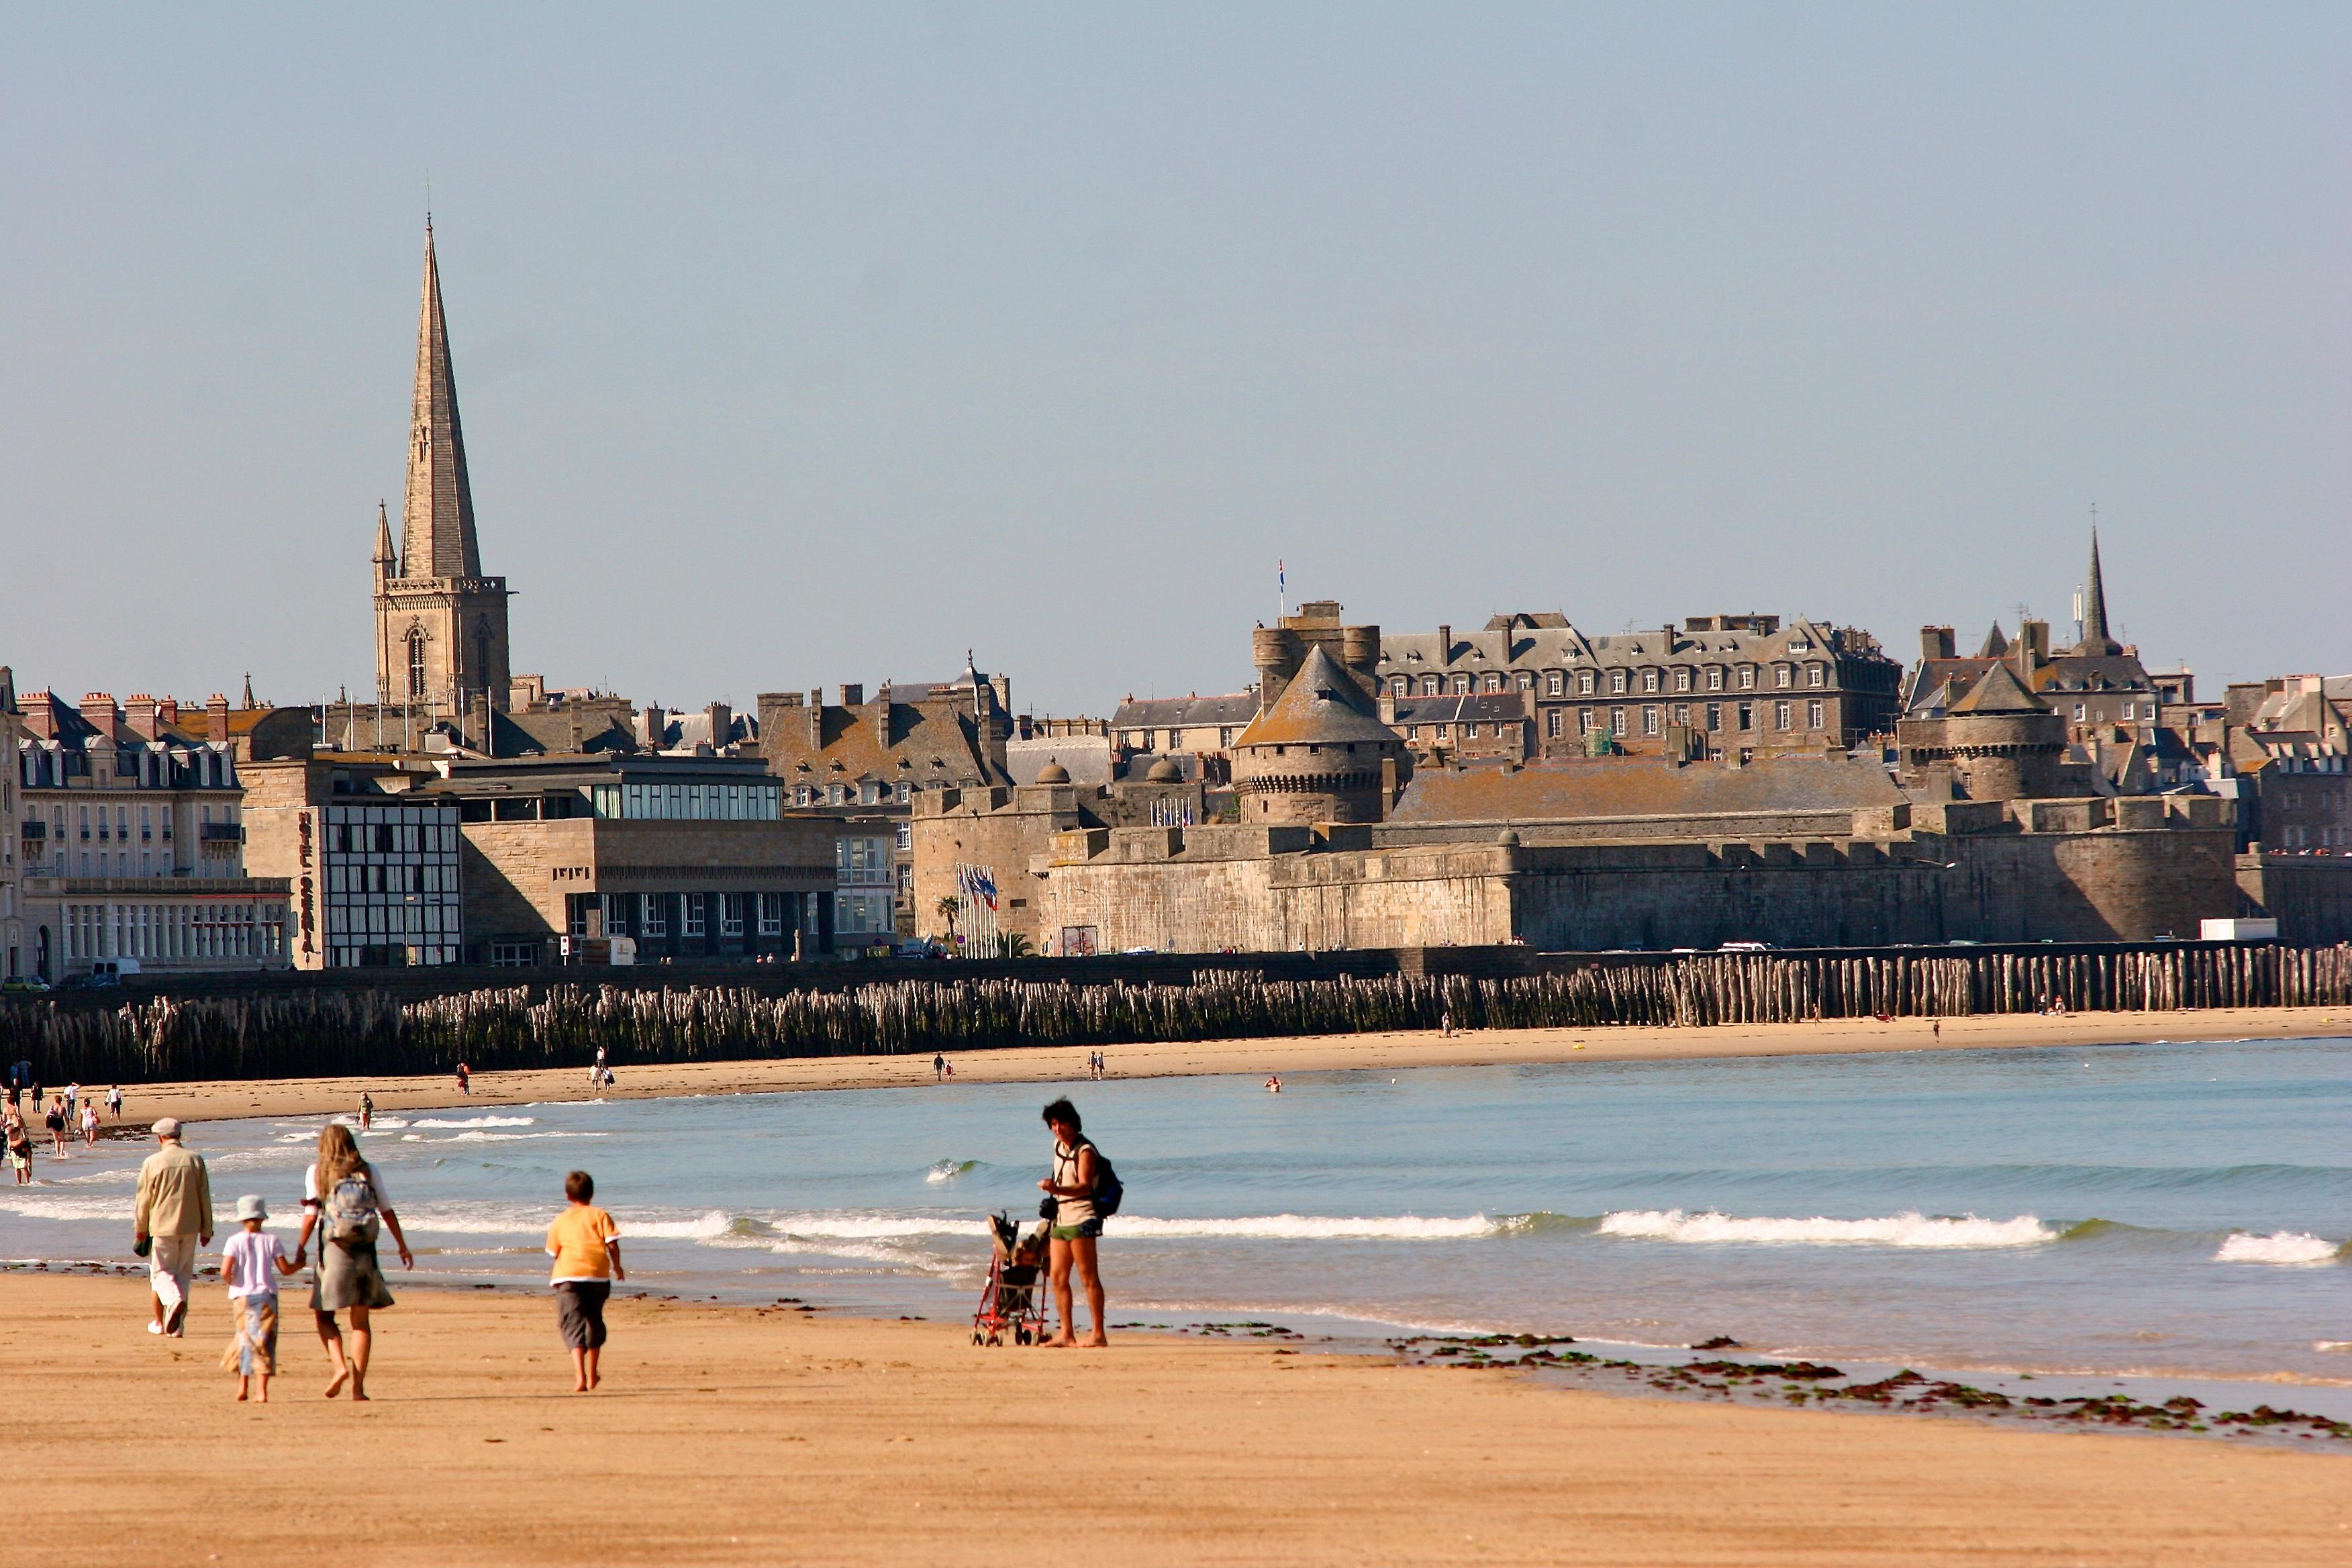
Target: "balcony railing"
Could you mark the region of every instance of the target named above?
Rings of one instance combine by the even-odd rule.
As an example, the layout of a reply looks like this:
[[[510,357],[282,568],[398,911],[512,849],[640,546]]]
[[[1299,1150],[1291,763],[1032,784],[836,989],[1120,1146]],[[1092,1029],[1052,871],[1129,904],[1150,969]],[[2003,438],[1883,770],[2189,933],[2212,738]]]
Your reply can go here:
[[[200,825],[200,838],[206,842],[225,841],[229,842],[243,842],[244,833],[241,825],[231,823],[205,823]]]

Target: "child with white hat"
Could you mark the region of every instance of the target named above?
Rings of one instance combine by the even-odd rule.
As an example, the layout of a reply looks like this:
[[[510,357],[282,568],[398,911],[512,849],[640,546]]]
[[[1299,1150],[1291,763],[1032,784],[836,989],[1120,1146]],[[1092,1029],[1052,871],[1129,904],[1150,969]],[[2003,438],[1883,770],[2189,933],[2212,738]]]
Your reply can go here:
[[[234,1363],[239,1373],[238,1402],[247,1400],[253,1378],[259,1377],[257,1402],[267,1403],[268,1381],[273,1373],[278,1327],[278,1278],[294,1274],[298,1266],[285,1257],[278,1238],[262,1229],[268,1216],[264,1199],[257,1194],[238,1197],[235,1212],[242,1228],[223,1241],[221,1273],[227,1289],[236,1334],[221,1363],[225,1368]]]

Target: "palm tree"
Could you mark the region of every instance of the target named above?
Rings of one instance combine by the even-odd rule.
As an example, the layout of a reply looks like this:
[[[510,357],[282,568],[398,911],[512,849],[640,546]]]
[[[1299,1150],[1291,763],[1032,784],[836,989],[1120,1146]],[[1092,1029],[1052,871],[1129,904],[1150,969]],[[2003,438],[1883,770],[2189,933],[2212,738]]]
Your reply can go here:
[[[935,911],[946,923],[951,945],[956,936],[956,923],[961,912],[961,901],[953,895],[941,895],[935,903]]]
[[[1005,933],[1000,936],[998,944],[999,952],[998,956],[1010,959],[1024,958],[1034,955],[1034,947],[1027,936],[1017,933]]]

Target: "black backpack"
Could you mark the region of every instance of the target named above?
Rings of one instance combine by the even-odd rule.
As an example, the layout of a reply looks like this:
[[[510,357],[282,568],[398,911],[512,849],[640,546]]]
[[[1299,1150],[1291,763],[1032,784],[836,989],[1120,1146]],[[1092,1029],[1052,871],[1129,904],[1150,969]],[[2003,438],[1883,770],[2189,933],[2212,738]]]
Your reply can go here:
[[[1088,1140],[1084,1146],[1093,1148],[1096,1161],[1096,1175],[1091,1198],[1096,1217],[1099,1219],[1110,1217],[1118,1212],[1123,1201],[1124,1192],[1123,1184],[1107,1156],[1098,1146]]]

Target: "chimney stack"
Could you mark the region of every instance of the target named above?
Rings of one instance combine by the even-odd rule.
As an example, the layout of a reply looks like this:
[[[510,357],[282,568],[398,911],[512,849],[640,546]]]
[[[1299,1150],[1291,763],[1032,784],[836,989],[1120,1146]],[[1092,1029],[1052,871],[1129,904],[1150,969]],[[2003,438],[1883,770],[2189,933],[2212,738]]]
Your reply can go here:
[[[712,702],[706,710],[709,724],[711,748],[715,753],[722,754],[730,740],[733,724],[733,713],[730,704],[723,702]]]
[[[152,742],[160,738],[157,720],[158,703],[151,694],[134,693],[125,700],[125,722],[131,730],[143,740]]]
[[[838,689],[839,697],[838,705],[847,709],[862,706],[864,702],[864,688],[862,683],[843,683]]]
[[[108,740],[113,739],[120,716],[110,694],[100,692],[86,693],[79,708],[81,717]]]
[[[214,693],[206,700],[207,741],[219,744],[226,744],[229,739],[228,715],[230,710],[228,700],[225,694]]]
[[[1921,627],[1921,656],[1923,660],[1938,659],[1949,659],[1956,657],[1956,636],[1954,627],[1931,626]]]

